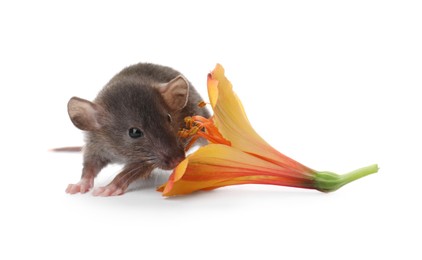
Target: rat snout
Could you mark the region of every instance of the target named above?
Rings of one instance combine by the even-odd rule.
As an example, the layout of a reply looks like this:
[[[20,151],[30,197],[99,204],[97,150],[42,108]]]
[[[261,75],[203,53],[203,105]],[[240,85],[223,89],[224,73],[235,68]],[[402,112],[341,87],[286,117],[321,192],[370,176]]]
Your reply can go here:
[[[184,154],[183,156],[171,159],[170,161],[169,159],[168,165],[170,169],[176,168],[175,167],[181,162],[185,159],[185,158]]]
[[[185,159],[185,153],[183,149],[177,149],[176,151],[172,151],[171,153],[162,154],[161,158],[161,163],[160,168],[164,169],[165,170],[170,170],[175,168],[179,163]]]

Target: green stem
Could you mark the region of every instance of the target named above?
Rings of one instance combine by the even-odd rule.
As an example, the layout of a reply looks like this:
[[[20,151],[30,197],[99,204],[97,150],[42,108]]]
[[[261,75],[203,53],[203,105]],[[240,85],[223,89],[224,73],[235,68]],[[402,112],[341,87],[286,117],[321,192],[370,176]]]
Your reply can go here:
[[[314,179],[315,187],[318,190],[324,192],[331,192],[336,190],[349,183],[366,176],[373,173],[376,173],[379,169],[377,163],[369,166],[358,169],[343,175],[339,175],[335,173],[329,172],[317,172]]]

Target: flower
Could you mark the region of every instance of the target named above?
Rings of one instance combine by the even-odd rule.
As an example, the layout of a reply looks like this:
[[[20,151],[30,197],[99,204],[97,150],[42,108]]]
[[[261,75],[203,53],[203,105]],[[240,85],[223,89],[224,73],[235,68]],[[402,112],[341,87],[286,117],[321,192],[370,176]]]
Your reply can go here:
[[[209,190],[230,185],[249,184],[268,184],[313,189],[325,192],[334,191],[346,184],[365,176],[378,171],[378,166],[374,164],[354,171],[344,175],[340,175],[330,172],[316,171],[282,154],[271,146],[255,132],[248,119],[242,104],[237,95],[233,92],[231,82],[225,77],[223,67],[217,63],[216,67],[208,76],[208,93],[214,114],[210,119],[197,116],[190,117],[185,119],[187,128],[180,132],[180,137],[191,138],[188,147],[200,137],[207,139],[210,143],[190,155],[176,167],[166,183],[157,189],[165,196],[170,196],[186,194],[200,190]]]

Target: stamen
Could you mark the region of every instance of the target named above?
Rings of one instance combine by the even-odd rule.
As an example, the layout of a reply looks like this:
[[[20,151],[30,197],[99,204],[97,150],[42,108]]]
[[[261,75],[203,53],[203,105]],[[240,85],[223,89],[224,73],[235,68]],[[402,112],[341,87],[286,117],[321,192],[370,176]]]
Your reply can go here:
[[[202,101],[201,101],[196,105],[201,108],[202,108],[206,106],[208,104],[206,102]]]
[[[186,124],[186,128],[179,131],[179,136],[182,138],[187,138],[192,137],[187,146],[186,150],[190,148],[196,140],[200,137],[207,139],[209,142],[217,144],[223,144],[231,146],[231,142],[225,139],[221,134],[218,129],[214,124],[213,120],[205,118],[201,116],[194,116],[190,117],[186,117],[184,120]]]

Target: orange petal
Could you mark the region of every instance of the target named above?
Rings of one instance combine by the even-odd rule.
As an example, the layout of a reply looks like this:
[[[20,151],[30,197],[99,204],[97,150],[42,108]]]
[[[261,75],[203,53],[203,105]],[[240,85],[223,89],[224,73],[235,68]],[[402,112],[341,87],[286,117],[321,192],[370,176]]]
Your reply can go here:
[[[229,146],[218,144],[210,144],[199,149],[194,153],[190,155],[174,170],[167,183],[161,186],[158,190],[163,192],[163,196],[170,196],[186,194],[199,190],[206,190],[213,189],[229,185],[242,184],[268,184],[308,188],[313,188],[314,171],[303,172],[299,174],[287,167],[283,167],[243,152],[235,148]]]

